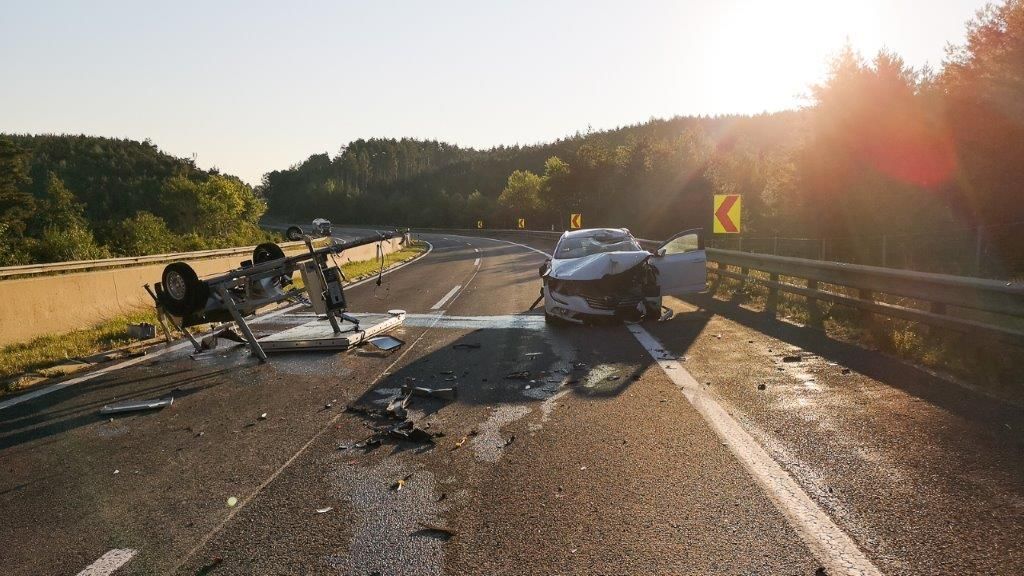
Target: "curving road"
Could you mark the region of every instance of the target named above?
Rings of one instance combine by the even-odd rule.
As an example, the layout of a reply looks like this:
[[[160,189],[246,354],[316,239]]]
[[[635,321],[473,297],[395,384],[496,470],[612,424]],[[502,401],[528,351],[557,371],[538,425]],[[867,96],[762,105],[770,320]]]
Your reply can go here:
[[[184,346],[0,410],[0,563],[8,574],[556,574],[581,573],[737,574],[1006,574],[1024,573],[1024,412],[891,359],[823,338],[817,333],[705,297],[667,302],[677,311],[674,320],[640,326],[546,327],[540,314],[527,311],[538,293],[537,269],[549,245],[432,234],[430,254],[387,275],[380,288],[370,281],[347,289],[353,311],[372,313],[401,307],[411,314],[397,335],[406,345],[391,355],[365,350],[273,356],[269,364],[257,364],[242,346],[226,345],[194,361]],[[434,446],[387,441],[366,451],[353,446],[369,434],[372,421],[343,409],[347,404],[381,406],[404,384],[459,387],[455,402],[414,398],[409,415],[436,437]],[[114,399],[168,395],[176,401],[163,411],[102,419],[96,410]],[[268,332],[308,322],[309,312],[297,309],[258,322],[257,331]]]

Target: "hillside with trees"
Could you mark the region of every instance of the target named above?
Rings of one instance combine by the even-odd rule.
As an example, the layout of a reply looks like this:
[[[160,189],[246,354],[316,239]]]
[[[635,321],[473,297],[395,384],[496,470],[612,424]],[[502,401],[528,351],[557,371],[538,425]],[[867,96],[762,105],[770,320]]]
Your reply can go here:
[[[91,259],[245,245],[264,240],[268,236],[257,225],[267,206],[248,185],[235,177],[198,169],[192,161],[163,153],[152,143],[94,137],[63,135],[0,135],[0,265]]]
[[[1024,186],[1024,164],[1018,160],[1024,141],[1024,1],[1012,0],[982,10],[968,26],[965,45],[950,47],[940,69],[912,69],[896,54],[885,51],[866,59],[849,48],[834,58],[826,81],[810,88],[808,104],[800,110],[748,117],[676,117],[595,133],[577,134],[549,144],[470,150],[434,142],[407,140],[355,141],[333,157],[321,153],[287,170],[268,173],[258,189],[268,199],[271,214],[296,220],[323,215],[340,222],[469,227],[482,219],[488,228],[511,228],[517,218],[526,218],[529,229],[566,228],[570,211],[583,213],[586,226],[627,226],[642,236],[659,237],[690,226],[710,227],[712,194],[743,193],[745,237],[798,239],[817,250],[823,238],[849,259],[877,264],[879,243],[903,257],[899,265],[965,271],[945,262],[983,251],[992,275],[1024,271]]]

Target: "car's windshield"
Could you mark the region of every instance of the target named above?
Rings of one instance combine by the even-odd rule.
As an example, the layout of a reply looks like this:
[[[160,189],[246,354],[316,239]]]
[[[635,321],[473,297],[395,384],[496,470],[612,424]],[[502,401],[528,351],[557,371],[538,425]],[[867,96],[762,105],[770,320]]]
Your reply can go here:
[[[599,253],[618,251],[636,251],[641,249],[637,242],[628,234],[601,233],[590,236],[576,237],[569,237],[562,239],[556,247],[554,259],[568,259],[577,258]]]

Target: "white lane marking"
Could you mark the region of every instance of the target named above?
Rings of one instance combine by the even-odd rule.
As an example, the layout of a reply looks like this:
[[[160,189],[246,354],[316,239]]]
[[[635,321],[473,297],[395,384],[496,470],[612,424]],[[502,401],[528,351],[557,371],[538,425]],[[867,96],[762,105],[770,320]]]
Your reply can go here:
[[[882,576],[880,572],[862,552],[854,541],[835,524],[832,520],[742,427],[692,376],[678,361],[663,359],[664,346],[640,325],[631,324],[628,329],[673,382],[680,388],[686,398],[765,491],[793,528],[831,575]]]
[[[58,391],[69,386],[90,380],[98,376],[116,371],[192,345],[186,340],[165,348],[100,369],[81,376],[64,381],[11,398],[0,402],[0,410]],[[301,304],[294,304],[277,309],[254,319],[249,324],[254,324],[268,320],[305,305]],[[433,247],[431,243],[424,241],[428,247],[427,251],[413,259],[397,265],[384,271],[382,275],[386,275],[408,265],[418,261],[432,252]],[[376,279],[376,275],[354,283],[346,284],[346,288],[353,288]],[[197,337],[202,335],[196,333]]]
[[[179,562],[168,573],[177,573],[185,563],[190,558],[215,535],[221,531],[235,515],[239,512],[293,463],[297,459],[319,438],[326,432],[334,427],[336,422],[345,415],[346,411],[340,411],[326,423],[327,424],[316,433],[301,447],[279,468],[275,471],[250,494],[241,500],[216,527],[203,536],[189,552],[180,558]],[[440,311],[435,315],[433,323],[425,328],[422,333],[404,349],[396,359],[385,368],[370,384],[370,389],[375,388],[382,379],[412,351],[423,338],[444,315],[445,311]],[[472,281],[476,273],[466,283],[467,288]],[[461,292],[454,297],[453,302],[461,296]]]
[[[444,296],[434,305],[430,308],[433,310],[437,310],[441,308],[447,301],[455,295],[462,286],[460,285],[456,285]]]
[[[541,330],[545,328],[546,322],[541,314],[518,314],[483,316],[455,316],[447,314],[442,310],[431,313],[407,313],[403,325],[407,327],[414,327],[435,326],[440,329],[508,329]],[[283,321],[295,325],[303,324],[313,319],[320,318],[317,314],[309,312],[303,312],[287,316]],[[370,323],[388,318],[386,314],[372,313],[353,313],[352,315],[362,322]],[[438,322],[437,318],[439,314],[445,314]]]
[[[481,261],[480,257],[476,258],[474,262],[474,266],[479,266]]]
[[[108,576],[132,559],[139,551],[132,549],[112,549],[106,553],[94,562],[77,574],[77,576]]]
[[[474,252],[478,253],[480,252],[479,248],[474,248]]]

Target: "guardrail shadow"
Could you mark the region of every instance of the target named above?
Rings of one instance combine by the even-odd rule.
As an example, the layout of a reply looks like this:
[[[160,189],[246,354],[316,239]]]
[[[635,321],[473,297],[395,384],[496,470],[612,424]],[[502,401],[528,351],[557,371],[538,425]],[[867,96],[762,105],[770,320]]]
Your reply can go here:
[[[810,326],[802,326],[782,321],[764,312],[749,310],[731,301],[718,300],[707,293],[683,298],[687,302],[715,314],[841,365],[886,385],[898,389],[967,420],[987,426],[1002,426],[1004,422],[1024,420],[1024,408],[968,389],[903,360],[847,342],[832,338],[820,329]]]

